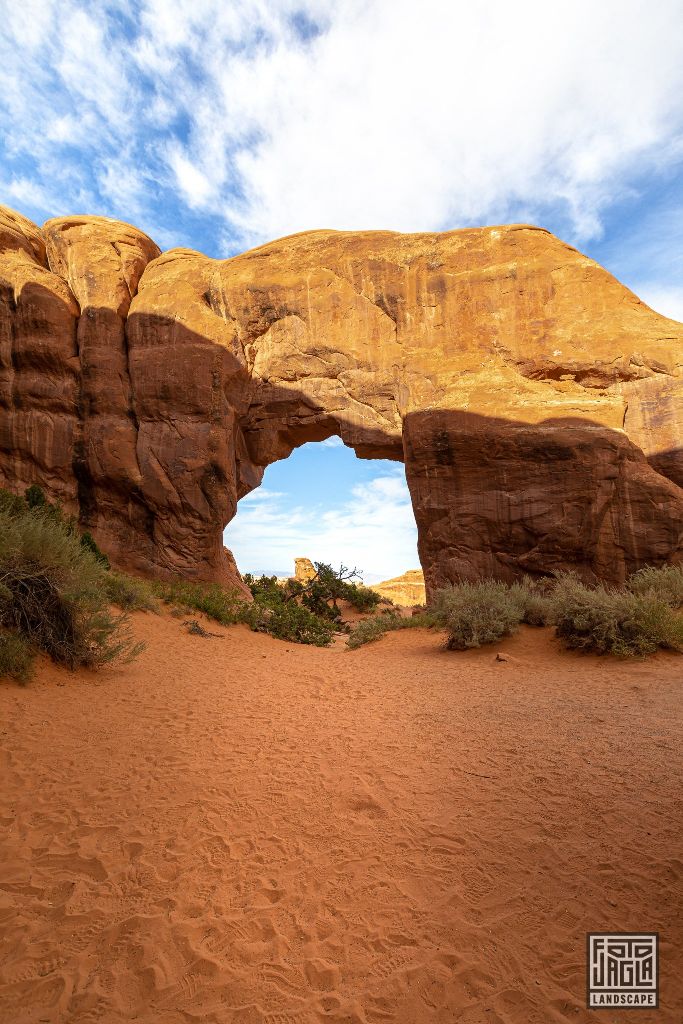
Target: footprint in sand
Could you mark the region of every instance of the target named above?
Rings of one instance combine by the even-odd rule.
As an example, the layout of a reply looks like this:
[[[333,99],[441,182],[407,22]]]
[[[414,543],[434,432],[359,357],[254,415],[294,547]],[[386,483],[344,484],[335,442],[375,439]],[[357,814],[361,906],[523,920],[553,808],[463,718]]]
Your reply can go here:
[[[309,985],[314,989],[318,991],[331,991],[337,988],[340,982],[340,971],[337,966],[319,958],[314,958],[307,961],[304,966],[304,972]]]
[[[29,1010],[34,1012],[39,1008],[46,1011],[54,1007],[59,1003],[66,986],[65,980],[61,975],[38,982],[31,980],[0,987],[0,1020],[10,1022],[17,1018],[19,1011],[25,1013]]]

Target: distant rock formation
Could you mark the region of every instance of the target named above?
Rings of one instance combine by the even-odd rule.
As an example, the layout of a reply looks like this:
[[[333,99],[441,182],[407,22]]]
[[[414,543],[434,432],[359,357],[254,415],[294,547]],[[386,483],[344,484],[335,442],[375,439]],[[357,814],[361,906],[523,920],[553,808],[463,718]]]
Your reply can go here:
[[[384,598],[389,598],[396,606],[407,607],[425,604],[426,598],[424,574],[421,569],[407,570],[403,575],[370,586],[370,588]]]
[[[305,557],[299,557],[295,559],[295,568],[294,579],[302,584],[306,584],[316,576],[316,570],[311,560]]]
[[[41,229],[10,209],[0,208],[0,483],[16,490],[36,481],[74,513],[118,566],[150,575],[236,581],[236,574],[222,546],[222,529],[235,513],[237,501],[260,483],[264,469],[302,443],[338,434],[359,456],[404,460],[418,529],[419,552],[428,591],[450,580],[484,574],[501,578],[573,568],[587,578],[617,583],[642,564],[681,560],[683,524],[682,325],[656,314],[598,265],[542,229],[521,225],[430,234],[317,231],[296,235],[222,262],[182,248],[161,254],[152,240],[128,224],[95,216],[49,220]]]

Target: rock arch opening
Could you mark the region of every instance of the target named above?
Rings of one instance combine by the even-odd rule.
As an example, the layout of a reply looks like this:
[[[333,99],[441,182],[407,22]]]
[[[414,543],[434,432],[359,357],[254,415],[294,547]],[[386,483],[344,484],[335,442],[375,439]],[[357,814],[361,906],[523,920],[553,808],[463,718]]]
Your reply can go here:
[[[396,460],[359,458],[335,433],[317,441],[307,441],[295,449],[287,458],[274,462],[266,469],[260,486],[251,491],[238,502],[236,515],[224,531],[224,544],[231,550],[241,572],[281,576],[293,575],[295,557],[306,557],[338,566],[342,563],[360,569],[365,583],[374,584],[419,568],[416,525],[402,463]]]

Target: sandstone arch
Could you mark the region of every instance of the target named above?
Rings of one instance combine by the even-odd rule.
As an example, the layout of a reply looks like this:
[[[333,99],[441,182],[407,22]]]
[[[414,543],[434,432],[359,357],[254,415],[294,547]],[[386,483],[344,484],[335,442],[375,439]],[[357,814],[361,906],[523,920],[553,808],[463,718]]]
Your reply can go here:
[[[138,572],[227,580],[235,571],[220,539],[240,497],[259,484],[264,468],[303,442],[337,434],[361,456],[404,459],[418,527],[420,553],[429,587],[461,575],[493,574],[504,577],[574,565],[586,575],[617,582],[639,565],[680,559],[683,545],[683,418],[682,407],[683,325],[655,314],[602,268],[543,229],[520,225],[429,234],[307,232],[220,262],[188,250],[160,251],[146,235],[120,222],[90,217],[59,218],[39,227],[4,208],[0,212],[0,472],[3,484],[15,488],[37,480],[77,513],[116,562]]]

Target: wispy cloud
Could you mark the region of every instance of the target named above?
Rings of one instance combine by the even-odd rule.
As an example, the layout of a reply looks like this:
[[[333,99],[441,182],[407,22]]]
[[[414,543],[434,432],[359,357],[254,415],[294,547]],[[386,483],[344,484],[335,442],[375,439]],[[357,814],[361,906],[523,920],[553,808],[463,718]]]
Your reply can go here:
[[[638,0],[578,0],[562,7],[535,0],[473,4],[402,0],[177,0],[87,0],[26,0],[4,4],[0,46],[0,109],[4,131],[3,179],[8,197],[35,215],[87,209],[138,220],[190,235],[201,244],[232,249],[309,227],[435,229],[523,217],[548,222],[579,243],[601,235],[604,212],[646,175],[657,175],[681,160],[683,133],[683,21],[678,0],[662,0],[646,7]]]
[[[372,582],[391,577],[419,565],[416,549],[416,528],[403,468],[398,466],[366,482],[353,486],[346,502],[338,509],[327,509],[321,504],[305,507],[294,503],[288,494],[257,489],[240,502],[237,516],[225,532],[225,542],[232,550],[242,571],[293,572],[294,558],[304,556],[336,565],[353,563],[363,570],[365,581]]]

